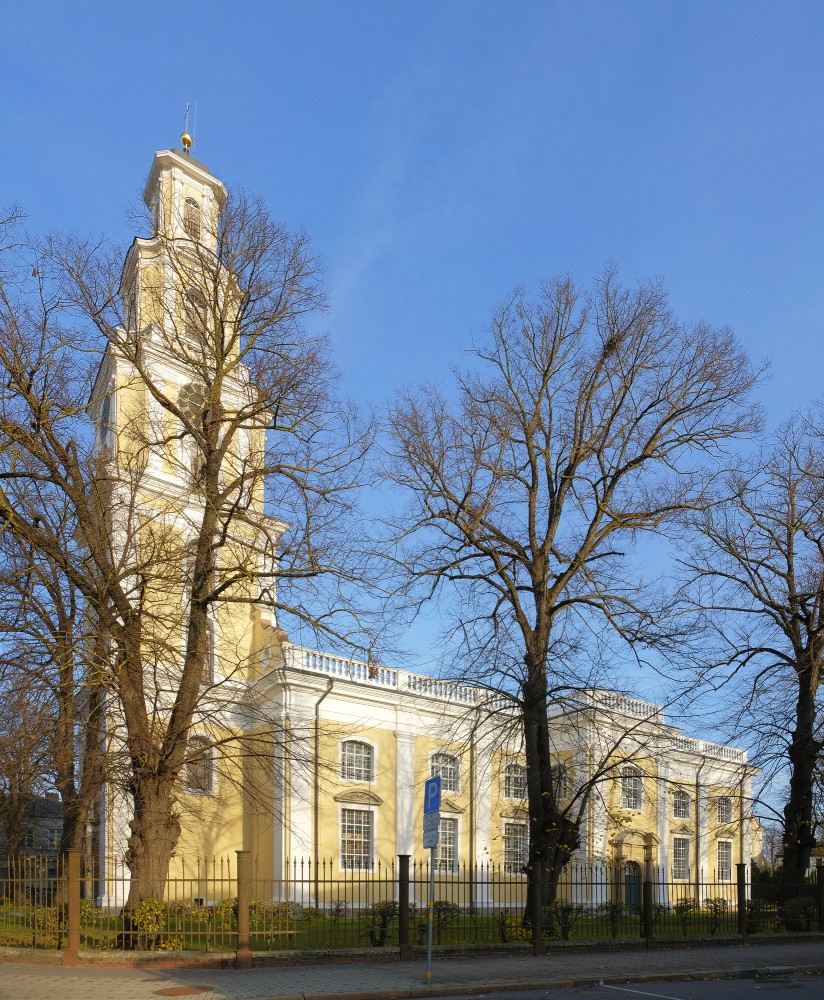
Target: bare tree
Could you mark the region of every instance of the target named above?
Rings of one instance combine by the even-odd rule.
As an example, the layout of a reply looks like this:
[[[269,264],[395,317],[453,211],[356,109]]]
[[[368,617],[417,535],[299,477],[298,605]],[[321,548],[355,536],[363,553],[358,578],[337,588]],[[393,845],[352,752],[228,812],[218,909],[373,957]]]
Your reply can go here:
[[[516,291],[494,315],[485,340],[474,347],[472,368],[457,374],[454,404],[434,387],[404,393],[392,408],[390,477],[405,490],[410,503],[396,522],[402,564],[426,598],[451,590],[457,595],[458,640],[487,683],[495,679],[518,706],[524,726],[530,825],[529,893],[534,935],[540,936],[540,903],[552,900],[559,872],[577,846],[580,815],[559,809],[551,756],[549,701],[577,686],[574,655],[594,638],[615,636],[633,645],[667,640],[660,609],[625,556],[639,534],[659,531],[676,515],[704,504],[708,472],[730,439],[757,427],[758,414],[745,400],[757,377],[731,334],[701,324],[687,329],[673,318],[659,284],[623,289],[609,271],[588,296],[564,278],[545,285],[536,303]]]
[[[25,845],[27,813],[35,799],[51,786],[51,749],[50,744],[53,722],[49,704],[42,690],[30,681],[24,686],[19,684],[14,672],[4,665],[0,678],[0,836],[4,843],[4,851],[10,856],[19,856]]]
[[[83,613],[83,599],[55,561],[7,531],[0,534],[0,641],[9,684],[21,691],[37,690],[49,711],[48,771],[60,797],[62,813],[61,850],[82,846],[85,828],[104,781],[103,719],[104,677],[101,672],[106,652],[89,616]],[[42,517],[48,517],[50,530],[68,546],[67,529],[71,531],[74,522],[66,508],[50,506],[42,508]]]
[[[816,839],[815,791],[817,770],[824,742],[819,696],[824,660],[824,459],[820,436],[809,418],[795,417],[748,463],[729,476],[715,503],[691,521],[702,540],[684,561],[695,604],[704,611],[708,637],[715,635],[716,664],[744,685],[735,722],[749,729],[772,773],[789,772],[789,788],[783,814],[783,876],[789,887],[805,878]]]
[[[162,895],[170,859],[181,832],[176,800],[183,768],[204,749],[192,749],[191,732],[206,718],[217,742],[226,739],[226,700],[243,698],[261,665],[243,633],[231,630],[229,608],[266,609],[283,629],[291,620],[344,641],[361,628],[346,586],[360,576],[350,518],[369,433],[334,393],[335,375],[324,340],[304,334],[300,318],[323,304],[319,264],[303,234],[291,234],[275,223],[259,201],[242,196],[227,198],[213,220],[205,217],[195,230],[167,216],[146,240],[136,240],[126,259],[105,243],[56,238],[6,265],[0,294],[0,375],[1,381],[0,518],[6,531],[57,569],[80,595],[105,651],[105,677],[132,813],[127,859],[131,873],[130,907],[142,898]],[[57,531],[49,512],[63,504],[70,513],[71,531]],[[220,622],[220,677],[211,678],[215,624]]]

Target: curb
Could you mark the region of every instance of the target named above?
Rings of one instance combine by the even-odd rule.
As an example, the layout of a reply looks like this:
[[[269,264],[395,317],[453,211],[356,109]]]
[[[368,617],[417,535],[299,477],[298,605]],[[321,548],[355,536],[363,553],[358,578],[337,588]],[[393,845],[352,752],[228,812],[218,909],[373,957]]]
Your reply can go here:
[[[769,966],[754,968],[728,969],[708,969],[679,972],[645,973],[631,976],[623,975],[610,976],[540,979],[525,983],[521,981],[508,982],[478,983],[471,985],[433,985],[401,989],[357,992],[277,994],[258,997],[254,1000],[330,1000],[330,996],[337,1000],[406,1000],[443,996],[473,996],[502,991],[521,992],[540,989],[560,989],[605,984],[672,982],[701,980],[742,979],[785,975],[824,974],[824,963],[815,965]]]

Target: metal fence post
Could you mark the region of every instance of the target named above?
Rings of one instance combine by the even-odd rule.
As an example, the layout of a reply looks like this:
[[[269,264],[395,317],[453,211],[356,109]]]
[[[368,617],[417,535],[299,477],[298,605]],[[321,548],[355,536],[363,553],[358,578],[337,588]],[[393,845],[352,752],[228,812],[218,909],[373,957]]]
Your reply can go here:
[[[544,860],[542,854],[530,862],[533,868],[529,876],[529,883],[527,891],[527,897],[530,903],[528,915],[532,925],[532,940],[533,952],[536,956],[546,954],[546,945],[543,939],[543,912],[542,899],[544,876]],[[530,888],[532,891],[530,900]]]
[[[398,872],[398,917],[400,961],[411,960],[415,957],[409,939],[409,876],[410,856],[405,854],[398,854],[399,863]]]
[[[819,931],[824,931],[824,860],[819,858],[816,862],[816,897],[818,912],[818,927]]]
[[[246,850],[237,850],[237,936],[236,969],[247,969],[252,967],[252,953],[250,947],[249,924],[250,886],[251,872],[251,852]]]
[[[61,953],[61,965],[71,967],[77,966],[79,961],[80,937],[80,885],[81,881],[80,850],[76,848],[69,848],[63,860],[65,867],[63,875],[64,880],[67,924],[67,946]]]
[[[736,864],[737,886],[738,934],[744,939],[747,935],[747,896],[746,873],[746,864],[740,862]]]
[[[654,913],[653,904],[653,892],[654,886],[652,881],[645,879],[642,886],[642,932],[645,939],[649,942],[653,940]]]

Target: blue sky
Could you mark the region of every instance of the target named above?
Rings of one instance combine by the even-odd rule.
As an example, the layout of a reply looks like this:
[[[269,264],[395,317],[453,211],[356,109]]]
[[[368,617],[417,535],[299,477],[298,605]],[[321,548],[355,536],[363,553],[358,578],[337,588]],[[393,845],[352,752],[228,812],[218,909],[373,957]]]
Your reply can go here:
[[[511,286],[568,271],[586,283],[611,259],[626,281],[660,275],[681,318],[732,326],[755,359],[771,358],[772,377],[761,393],[772,424],[819,396],[824,322],[824,183],[824,59],[824,5],[814,0],[650,2],[311,2],[147,2],[131,4],[7,0],[0,10],[0,118],[3,128],[0,204],[16,202],[29,213],[31,227],[104,231],[126,242],[132,235],[125,211],[138,194],[155,150],[178,144],[186,101],[196,110],[196,155],[224,180],[261,194],[284,223],[307,229],[326,261],[330,309],[319,323],[330,335],[348,393],[378,405],[405,382],[445,377]],[[420,649],[414,665],[426,670],[433,650]]]

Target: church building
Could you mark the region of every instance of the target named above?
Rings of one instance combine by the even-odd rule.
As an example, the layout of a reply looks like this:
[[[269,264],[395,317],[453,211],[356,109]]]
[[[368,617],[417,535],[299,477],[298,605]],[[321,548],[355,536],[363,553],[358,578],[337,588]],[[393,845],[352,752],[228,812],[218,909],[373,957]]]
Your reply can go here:
[[[215,580],[233,580],[210,605],[202,646],[204,668],[177,799],[181,831],[172,866],[181,870],[194,859],[233,856],[238,849],[250,850],[258,878],[277,880],[294,859],[327,859],[337,874],[369,872],[407,855],[422,859],[423,785],[431,775],[440,775],[442,792],[438,845],[434,857],[440,878],[489,865],[514,878],[523,877],[527,851],[526,771],[515,711],[495,692],[293,645],[277,621],[273,596],[282,512],[270,509],[258,469],[266,449],[267,415],[253,408],[256,377],[232,339],[230,302],[242,292],[224,272],[218,220],[228,198],[225,186],[185,148],[156,152],[144,193],[154,229],[152,236],[135,239],[123,265],[123,338],[108,344],[91,401],[99,462],[111,477],[113,530],[126,574],[145,564],[153,575],[144,600],[154,608],[145,697],[159,717],[168,709],[187,640],[181,625],[195,585],[191,577],[199,531],[210,510],[197,436],[213,410],[238,415],[215,485],[240,511],[216,558]],[[550,707],[559,794],[566,809],[581,814],[581,859],[659,866],[672,880],[734,882],[736,862],[748,862],[758,845],[751,806],[753,770],[744,751],[686,736],[666,720],[663,707],[605,691],[587,690]],[[106,790],[98,818],[102,858],[123,856],[129,835],[130,796],[114,783]],[[112,703],[106,737],[114,775],[127,749],[118,705]],[[122,889],[109,887],[102,901],[115,905]],[[219,339],[209,334],[218,321],[229,332]],[[214,350],[224,352],[215,378]],[[139,512],[141,530],[130,529]]]

